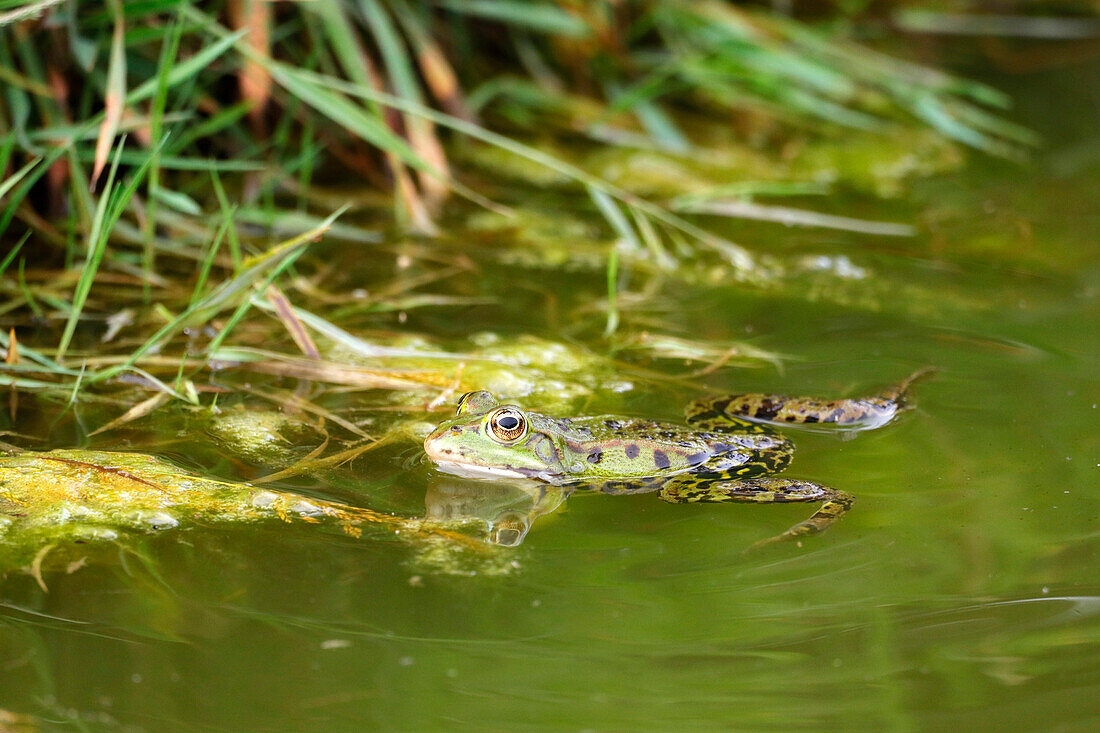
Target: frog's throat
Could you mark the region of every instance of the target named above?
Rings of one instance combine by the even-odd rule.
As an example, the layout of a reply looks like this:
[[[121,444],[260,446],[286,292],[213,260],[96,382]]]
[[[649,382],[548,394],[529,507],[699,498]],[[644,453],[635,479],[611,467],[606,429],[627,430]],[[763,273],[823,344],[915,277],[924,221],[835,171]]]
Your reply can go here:
[[[435,460],[436,466],[438,470],[451,475],[468,478],[486,479],[499,478],[514,478],[533,479],[550,482],[555,478],[546,472],[532,469],[515,469],[456,462]]]

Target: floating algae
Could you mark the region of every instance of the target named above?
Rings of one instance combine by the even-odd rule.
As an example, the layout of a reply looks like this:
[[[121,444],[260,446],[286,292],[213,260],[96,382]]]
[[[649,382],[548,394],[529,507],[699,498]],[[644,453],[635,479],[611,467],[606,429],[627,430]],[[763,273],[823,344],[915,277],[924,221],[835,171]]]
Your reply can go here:
[[[200,477],[158,457],[144,454],[85,450],[56,450],[47,452],[26,452],[0,457],[0,575],[33,561],[40,566],[42,554],[56,549],[61,557],[76,544],[120,540],[125,536],[147,534],[197,524],[250,522],[275,519],[332,526],[349,535],[358,538],[367,526],[385,530],[387,535],[412,540],[428,539],[458,547],[481,546],[479,539],[423,520],[401,517],[297,494]]]
[[[417,374],[437,376],[437,386],[424,381],[424,399],[432,400],[443,386],[458,394],[483,388],[506,399],[522,399],[543,409],[569,410],[598,394],[614,394],[632,391],[633,383],[619,375],[615,361],[579,346],[528,335],[509,337],[482,331],[457,344],[458,352],[442,351],[443,347],[426,341],[418,347],[407,347],[400,354],[383,338],[357,344],[346,340],[334,342],[330,346],[321,340],[326,358],[333,363],[350,366],[371,366],[391,374]],[[407,391],[395,391],[391,392],[401,404],[416,404]],[[385,356],[374,355],[368,350],[373,347],[387,349]]]
[[[213,415],[206,426],[206,432],[218,441],[221,446],[231,449],[238,456],[263,465],[282,465],[291,463],[296,457],[295,446],[320,444],[325,437],[317,427],[298,416],[281,410],[265,409],[245,409],[242,405]]]

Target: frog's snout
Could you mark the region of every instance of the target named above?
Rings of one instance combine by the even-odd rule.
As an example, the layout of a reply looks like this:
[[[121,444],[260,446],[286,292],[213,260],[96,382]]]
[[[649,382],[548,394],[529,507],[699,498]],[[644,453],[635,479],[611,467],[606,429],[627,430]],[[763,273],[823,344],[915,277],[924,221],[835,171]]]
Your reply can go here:
[[[445,461],[452,460],[460,454],[457,446],[448,445],[447,435],[452,432],[452,428],[448,427],[439,427],[427,436],[424,442],[424,449],[427,456],[435,461]]]

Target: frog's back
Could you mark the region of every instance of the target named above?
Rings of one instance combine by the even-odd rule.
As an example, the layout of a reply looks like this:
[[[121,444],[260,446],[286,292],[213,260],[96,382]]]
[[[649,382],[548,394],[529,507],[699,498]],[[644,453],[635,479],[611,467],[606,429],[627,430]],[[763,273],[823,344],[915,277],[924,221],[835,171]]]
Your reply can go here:
[[[569,449],[583,456],[586,463],[584,474],[591,477],[664,476],[688,472],[712,474],[719,476],[754,475],[781,470],[789,462],[791,447],[786,438],[747,422],[744,430],[736,424],[721,430],[700,429],[640,419],[611,416],[595,416],[570,419],[565,433]]]

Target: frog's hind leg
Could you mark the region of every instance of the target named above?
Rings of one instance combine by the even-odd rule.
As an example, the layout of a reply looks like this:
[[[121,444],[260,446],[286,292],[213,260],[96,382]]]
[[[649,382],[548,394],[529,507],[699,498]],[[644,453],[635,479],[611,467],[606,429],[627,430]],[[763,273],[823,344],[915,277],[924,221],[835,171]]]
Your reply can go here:
[[[692,485],[688,483],[679,485],[668,485],[662,489],[659,496],[663,500],[674,503],[749,502],[762,503],[823,502],[818,510],[807,519],[793,526],[778,536],[756,543],[753,548],[776,542],[789,540],[822,532],[843,516],[852,506],[854,498],[848,493],[803,480],[772,477],[764,477],[737,481],[724,481]]]
[[[891,421],[899,411],[907,406],[906,397],[908,389],[914,382],[930,373],[932,369],[922,369],[878,394],[869,397],[828,400],[809,397],[753,393],[729,395],[698,400],[690,404],[687,411],[687,421],[692,424],[717,425],[723,420],[737,422],[745,419],[781,423],[826,423],[858,429],[870,429],[880,427]]]

